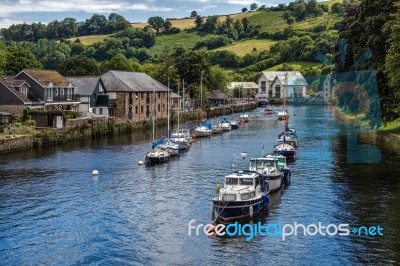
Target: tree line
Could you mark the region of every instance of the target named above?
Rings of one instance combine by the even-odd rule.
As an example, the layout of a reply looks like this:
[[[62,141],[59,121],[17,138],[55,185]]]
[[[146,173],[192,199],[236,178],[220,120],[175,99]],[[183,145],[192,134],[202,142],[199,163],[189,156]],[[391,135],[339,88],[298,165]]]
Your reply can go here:
[[[125,29],[130,27],[130,23],[122,16],[115,13],[112,13],[107,17],[103,15],[95,14],[90,18],[85,20],[84,22],[79,22],[74,18],[67,17],[61,21],[55,20],[46,25],[41,23],[23,24],[12,25],[8,28],[2,28],[0,31],[1,37],[6,41],[27,41],[36,42],[42,39],[57,40],[80,36],[102,34],[111,34]]]

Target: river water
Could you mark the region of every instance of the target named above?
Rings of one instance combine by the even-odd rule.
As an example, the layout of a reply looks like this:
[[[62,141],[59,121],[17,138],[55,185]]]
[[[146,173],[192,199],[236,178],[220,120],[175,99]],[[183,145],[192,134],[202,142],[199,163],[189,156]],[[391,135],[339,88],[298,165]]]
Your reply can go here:
[[[208,238],[204,234],[188,236],[188,221],[195,219],[195,224],[211,222],[211,199],[217,183],[223,184],[223,178],[232,168],[239,169],[246,161],[231,158],[244,151],[251,155],[261,154],[263,145],[266,152],[270,152],[277,136],[284,129],[281,121],[261,116],[262,108],[257,108],[251,113],[260,117],[234,131],[196,141],[188,152],[166,164],[149,167],[137,165],[150,147],[150,132],[55,147],[44,150],[13,154],[0,157],[0,265],[15,265],[59,264],[63,265],[92,264],[110,265],[155,264],[195,265],[202,264],[264,264],[297,265],[323,264],[331,265],[375,263],[386,264],[398,264],[400,260],[400,177],[398,169],[400,158],[382,153],[382,161],[378,164],[346,164],[346,127],[332,117],[328,106],[298,106],[288,109],[293,115],[290,122],[296,126],[301,144],[296,162],[290,165],[292,172],[292,183],[286,189],[271,196],[269,210],[264,218],[266,223],[338,224],[347,223],[352,228],[362,226],[380,226],[383,230],[383,236],[350,235],[346,236],[292,236],[285,238],[256,236],[248,242],[245,236]],[[93,168],[101,173],[96,178],[91,176]]]

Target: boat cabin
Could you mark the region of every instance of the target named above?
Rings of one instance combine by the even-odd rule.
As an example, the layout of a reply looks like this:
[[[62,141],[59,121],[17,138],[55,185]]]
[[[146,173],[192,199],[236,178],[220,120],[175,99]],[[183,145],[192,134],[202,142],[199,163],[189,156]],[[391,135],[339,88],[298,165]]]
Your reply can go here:
[[[258,157],[260,158],[252,158],[250,161],[249,166],[249,170],[252,171],[256,171],[259,173],[266,175],[275,175],[279,174],[280,171],[278,167],[278,160],[274,158]]]
[[[252,171],[240,171],[230,174],[225,177],[224,187],[220,190],[219,195],[219,200],[228,201],[243,201],[250,200],[255,198],[260,197],[261,192],[267,192],[268,190],[265,180],[264,176],[256,172]]]

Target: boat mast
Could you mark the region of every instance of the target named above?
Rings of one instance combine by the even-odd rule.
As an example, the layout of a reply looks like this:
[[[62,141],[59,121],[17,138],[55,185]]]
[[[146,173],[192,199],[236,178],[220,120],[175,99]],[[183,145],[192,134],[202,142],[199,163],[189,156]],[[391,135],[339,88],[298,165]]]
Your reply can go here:
[[[286,104],[286,100],[287,84],[287,78],[288,74],[286,70],[285,77],[285,81],[283,94],[284,98],[283,100],[284,102],[284,108],[285,112],[287,109]]]
[[[170,85],[169,76],[168,78],[168,84],[167,101],[167,125],[168,123],[167,130],[167,138],[169,138],[170,132],[170,105],[169,107],[170,101]]]
[[[202,95],[203,91],[202,87],[203,71],[201,71],[200,82],[201,97],[200,98],[200,113],[201,111],[200,116],[200,120],[201,120],[203,119],[202,114]]]
[[[178,118],[178,131],[179,133],[180,125],[180,115],[181,101],[180,97],[179,97],[178,98],[178,116],[177,114]],[[180,95],[180,82],[178,79],[178,96],[181,96]]]
[[[152,125],[153,123],[152,128],[152,134],[153,144],[155,140],[155,101],[156,99],[155,94],[155,90],[153,87],[153,104]]]

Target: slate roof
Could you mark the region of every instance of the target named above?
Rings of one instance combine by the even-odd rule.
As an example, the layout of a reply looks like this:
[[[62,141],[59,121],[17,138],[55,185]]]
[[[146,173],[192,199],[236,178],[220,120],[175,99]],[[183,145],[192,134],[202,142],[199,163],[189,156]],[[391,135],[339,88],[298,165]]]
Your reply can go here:
[[[210,92],[208,97],[206,98],[210,100],[229,99],[228,98],[228,96],[221,92],[222,91],[216,90]]]
[[[25,69],[20,72],[17,76],[18,77],[21,72],[25,72],[26,73],[33,78],[43,86],[48,86],[50,82],[56,87],[68,87],[69,83],[65,77],[64,77],[56,71],[54,70],[43,70],[29,69]]]
[[[274,81],[277,77],[283,85],[285,82],[285,78],[287,72],[287,85],[290,86],[308,86],[308,84],[302,75],[299,71],[263,71],[262,73],[268,81]]]
[[[29,88],[30,87],[28,83],[27,84],[25,80],[19,80],[17,79],[13,76],[6,75],[2,75],[1,77],[0,75],[0,82],[9,90],[19,98],[25,103],[32,103],[32,100],[28,99],[25,95],[21,93],[17,90],[14,88],[18,88],[21,87],[25,82]]]
[[[79,94],[83,96],[90,96],[93,92],[98,82],[100,77],[66,77],[67,81],[73,84],[75,89],[75,94]]]
[[[164,91],[168,91],[168,88],[159,82],[144,73],[136,72],[114,71],[108,71],[107,73],[103,74],[100,78],[105,90],[108,92],[143,92]]]

